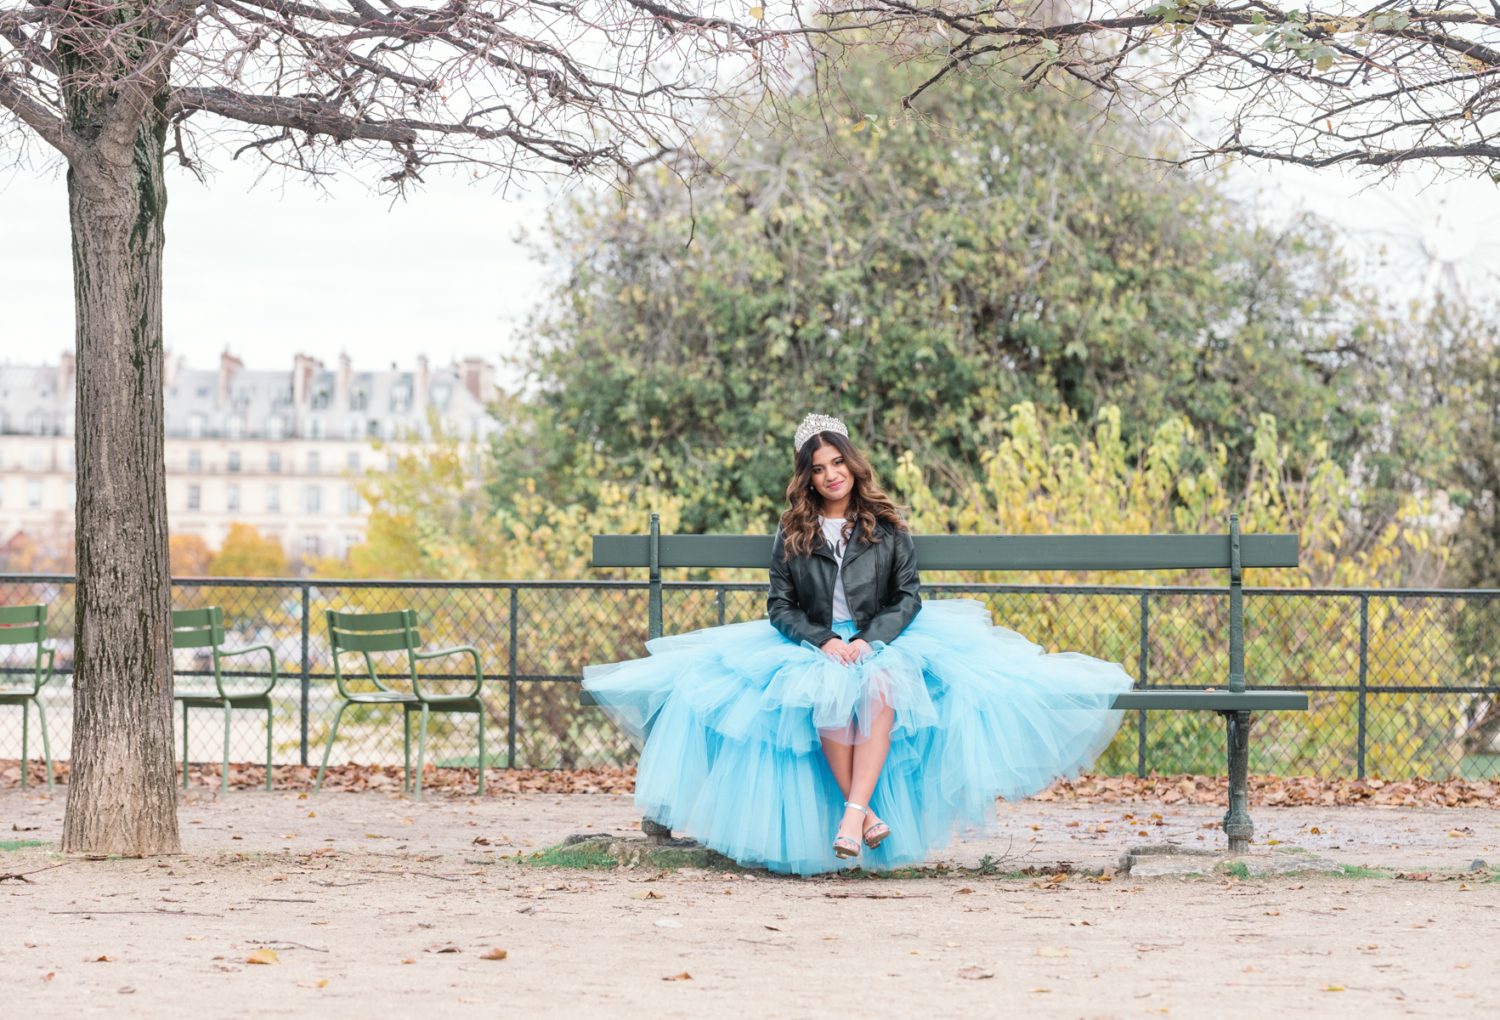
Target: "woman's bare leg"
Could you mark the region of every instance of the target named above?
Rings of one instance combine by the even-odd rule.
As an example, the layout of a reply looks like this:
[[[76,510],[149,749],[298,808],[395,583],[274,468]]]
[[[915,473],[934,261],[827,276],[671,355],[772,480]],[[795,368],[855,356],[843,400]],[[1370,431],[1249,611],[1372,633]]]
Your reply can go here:
[[[894,721],[894,709],[886,704],[872,721],[869,737],[856,744],[846,744],[824,737],[822,741],[825,756],[847,802],[867,807],[867,815],[852,809],[846,809],[837,834],[860,842],[865,830],[879,823],[879,819],[868,806],[889,752]]]

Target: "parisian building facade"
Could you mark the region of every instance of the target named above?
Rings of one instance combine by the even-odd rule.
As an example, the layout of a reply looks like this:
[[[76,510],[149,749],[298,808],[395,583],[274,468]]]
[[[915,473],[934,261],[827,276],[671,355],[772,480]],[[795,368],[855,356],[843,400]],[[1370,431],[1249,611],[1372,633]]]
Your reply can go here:
[[[431,418],[465,443],[484,441],[498,425],[487,409],[496,396],[493,365],[475,357],[434,369],[420,356],[413,370],[357,371],[346,355],[331,370],[314,358],[298,355],[290,371],[248,370],[241,360],[225,352],[216,371],[196,369],[169,355],[163,379],[166,479],[170,531],[175,535],[197,535],[217,549],[234,523],[248,524],[281,542],[292,562],[344,555],[363,539],[367,512],[357,485],[367,472],[383,470],[402,449],[432,439]],[[56,365],[0,365],[0,551],[26,545],[59,551],[71,546],[76,495],[74,452],[75,358],[66,353]]]

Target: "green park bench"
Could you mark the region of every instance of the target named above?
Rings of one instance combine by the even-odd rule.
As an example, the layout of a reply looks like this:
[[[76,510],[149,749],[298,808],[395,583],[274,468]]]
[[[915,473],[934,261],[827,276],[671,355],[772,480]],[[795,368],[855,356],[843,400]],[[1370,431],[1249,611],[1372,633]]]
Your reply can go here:
[[[1255,830],[1248,811],[1248,773],[1250,714],[1262,711],[1307,711],[1308,695],[1299,691],[1247,689],[1245,672],[1242,573],[1246,568],[1295,567],[1299,563],[1297,535],[1240,534],[1238,515],[1232,515],[1228,535],[1041,535],[913,536],[917,564],[920,570],[1009,571],[1101,571],[1227,569],[1229,573],[1228,679],[1210,689],[1134,690],[1116,696],[1112,708],[1158,711],[1214,711],[1226,719],[1229,801],[1223,824],[1231,853],[1245,853]],[[662,636],[662,568],[769,568],[773,536],[764,535],[660,535],[658,516],[653,513],[649,534],[593,536],[593,568],[649,568],[649,637]],[[648,818],[641,825],[646,835],[665,839],[671,834]],[[585,690],[579,702],[595,703]]]

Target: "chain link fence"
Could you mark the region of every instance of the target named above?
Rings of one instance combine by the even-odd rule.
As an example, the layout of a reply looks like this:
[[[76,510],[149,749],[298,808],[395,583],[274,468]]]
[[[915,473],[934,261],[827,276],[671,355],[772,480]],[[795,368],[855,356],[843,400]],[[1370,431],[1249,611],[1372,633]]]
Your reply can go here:
[[[483,661],[489,766],[557,769],[633,764],[636,752],[597,708],[578,706],[582,667],[645,655],[648,587],[645,582],[459,582],[195,579],[174,584],[174,607],[222,606],[230,647],[268,643],[278,659],[272,732],[275,764],[319,763],[338,704],[324,613],[416,610],[425,647],[473,645]],[[1311,711],[1258,714],[1253,725],[1251,770],[1259,773],[1403,778],[1500,775],[1500,591],[1245,589],[1247,684],[1308,691]],[[1192,689],[1226,683],[1228,589],[934,584],[923,589],[926,598],[974,598],[987,603],[997,624],[1018,631],[1050,651],[1078,651],[1122,664],[1142,687]],[[1218,773],[1224,766],[1222,723],[1213,713],[1132,712],[1097,768],[1105,773]],[[43,690],[54,758],[67,758],[71,733],[74,599],[71,577],[0,575],[0,604],[45,603],[57,674]],[[669,581],[664,587],[665,634],[763,618],[766,585]],[[402,709],[360,704],[346,713],[329,761],[395,765],[402,760]],[[432,717],[427,759],[441,767],[477,763],[477,720],[463,715]],[[221,712],[192,710],[189,721],[188,760],[215,763],[223,752]],[[231,760],[255,763],[265,760],[265,715],[249,710],[233,714]],[[178,690],[212,690],[212,664],[200,649],[175,652]],[[29,686],[33,647],[0,645],[0,687]],[[424,663],[424,690],[461,689],[466,657]],[[226,688],[270,675],[260,653],[224,661]],[[21,754],[21,710],[0,705],[0,759]],[[405,664],[394,654],[376,664],[385,682],[400,687]],[[40,729],[32,716],[30,756],[41,754]],[[350,655],[344,665],[362,678],[363,664]]]

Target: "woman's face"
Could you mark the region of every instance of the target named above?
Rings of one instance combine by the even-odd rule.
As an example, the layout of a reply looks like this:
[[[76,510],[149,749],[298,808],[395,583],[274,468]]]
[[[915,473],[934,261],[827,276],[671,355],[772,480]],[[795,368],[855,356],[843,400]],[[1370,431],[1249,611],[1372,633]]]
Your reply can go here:
[[[812,454],[812,483],[818,494],[826,501],[836,502],[847,498],[852,490],[852,476],[841,452],[831,444],[825,443]]]

